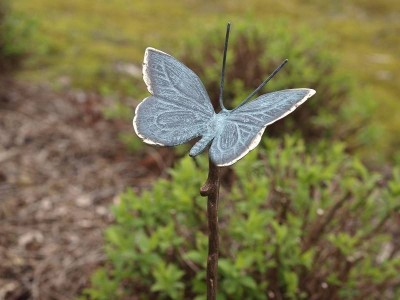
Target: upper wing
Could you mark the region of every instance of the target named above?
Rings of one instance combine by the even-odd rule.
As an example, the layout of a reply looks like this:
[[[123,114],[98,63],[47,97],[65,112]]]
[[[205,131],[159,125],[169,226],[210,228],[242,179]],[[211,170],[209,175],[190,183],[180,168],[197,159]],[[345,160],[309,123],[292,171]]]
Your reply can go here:
[[[188,68],[183,64],[168,54],[152,48],[147,48],[145,54],[143,66],[143,78],[149,91],[153,95],[147,98],[137,106],[133,123],[134,128],[138,136],[142,138],[146,143],[159,145],[172,146],[184,143],[202,134],[208,121],[215,113],[203,84],[195,73]]]
[[[289,114],[310,97],[316,93],[311,89],[290,89],[269,93],[261,96],[251,102],[231,111],[226,120],[223,127],[214,139],[210,148],[210,156],[213,162],[219,166],[225,166],[233,164],[257,146],[260,141],[265,128],[269,125]]]

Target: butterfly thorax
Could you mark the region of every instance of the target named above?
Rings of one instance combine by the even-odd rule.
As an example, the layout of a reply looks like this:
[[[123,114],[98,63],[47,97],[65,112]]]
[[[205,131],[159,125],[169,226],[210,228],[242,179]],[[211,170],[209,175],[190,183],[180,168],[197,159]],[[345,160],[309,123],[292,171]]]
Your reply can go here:
[[[214,114],[214,115],[208,122],[203,134],[201,135],[201,139],[192,147],[189,154],[193,157],[203,152],[216,136],[220,133],[224,126],[224,124],[229,113],[230,112],[226,110],[218,113],[219,114]]]

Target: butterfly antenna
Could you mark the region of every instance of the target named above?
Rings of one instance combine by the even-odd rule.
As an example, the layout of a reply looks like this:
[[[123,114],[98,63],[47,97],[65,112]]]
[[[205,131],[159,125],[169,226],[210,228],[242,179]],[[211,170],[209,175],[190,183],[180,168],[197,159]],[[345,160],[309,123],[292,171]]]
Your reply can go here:
[[[227,109],[224,107],[223,100],[224,81],[225,73],[226,60],[228,44],[230,29],[230,23],[228,23],[227,26],[225,42],[224,48],[223,59],[221,75],[220,90],[219,103],[222,110],[223,110]]]
[[[240,107],[246,103],[255,95],[271,80],[281,69],[288,61],[288,59],[285,59],[278,67],[278,68],[274,70],[272,74],[262,83],[249,95],[247,96],[245,100],[243,100],[241,104],[234,109]]]

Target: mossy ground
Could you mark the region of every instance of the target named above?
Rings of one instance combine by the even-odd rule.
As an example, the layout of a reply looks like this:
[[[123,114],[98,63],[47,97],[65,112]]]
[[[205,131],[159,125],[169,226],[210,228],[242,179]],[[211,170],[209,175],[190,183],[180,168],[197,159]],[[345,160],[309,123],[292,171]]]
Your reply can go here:
[[[151,1],[105,0],[71,0],[67,2],[46,0],[13,0],[12,4],[15,11],[34,19],[37,26],[32,41],[32,54],[20,76],[29,80],[51,82],[55,87],[60,86],[67,78],[75,88],[95,89],[104,93],[114,93],[117,85],[119,94],[134,94],[145,87],[130,85],[130,78],[115,72],[114,64],[118,62],[141,64],[144,48],[148,46],[158,47],[172,53],[177,51],[185,37],[192,35],[217,22],[221,23],[221,43],[223,43],[223,24],[229,21],[233,23],[233,35],[235,22],[245,19],[249,22],[285,18],[288,22],[288,28],[305,25],[325,33],[334,41],[331,51],[337,53],[340,58],[340,68],[360,79],[363,87],[371,90],[378,104],[375,114],[371,116],[371,121],[382,126],[382,138],[374,151],[394,155],[400,142],[398,138],[400,119],[397,112],[400,108],[400,75],[398,71],[400,66],[400,20],[399,16],[400,2],[396,0],[384,0],[322,1],[315,0],[269,1],[253,0],[240,2],[223,0],[216,3],[209,1],[167,1],[155,0]]]

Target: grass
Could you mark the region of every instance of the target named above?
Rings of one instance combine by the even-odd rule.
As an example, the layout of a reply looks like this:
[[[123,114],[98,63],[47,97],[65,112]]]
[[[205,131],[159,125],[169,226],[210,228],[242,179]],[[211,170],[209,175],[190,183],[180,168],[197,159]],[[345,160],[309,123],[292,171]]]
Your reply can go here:
[[[92,1],[86,0],[71,0],[67,2],[46,0],[13,0],[13,9],[34,19],[37,25],[31,49],[32,54],[20,76],[29,80],[51,82],[55,87],[61,86],[65,79],[75,87],[98,90],[105,93],[115,93],[135,95],[145,87],[130,84],[131,77],[115,72],[115,64],[119,62],[141,64],[144,48],[151,45],[175,54],[185,37],[193,34],[216,22],[225,23],[230,20],[233,24],[233,35],[235,21],[246,19],[250,22],[255,19],[259,21],[274,18],[286,18],[291,26],[307,25],[325,33],[336,42],[331,50],[341,58],[341,68],[359,78],[363,84],[362,88],[369,88],[380,105],[370,120],[383,128],[381,141],[374,150],[393,155],[400,144],[397,133],[400,126],[400,119],[396,113],[400,108],[398,97],[400,93],[400,75],[398,71],[400,66],[400,19],[397,14],[400,9],[400,2],[396,0],[373,1],[375,0],[332,1],[312,0],[272,1],[252,0],[244,2],[223,0],[218,2],[186,0],[175,1],[103,0]],[[223,43],[223,25],[221,31],[221,43]]]

